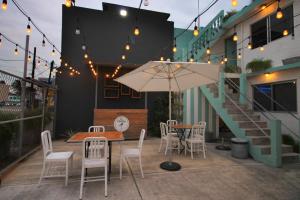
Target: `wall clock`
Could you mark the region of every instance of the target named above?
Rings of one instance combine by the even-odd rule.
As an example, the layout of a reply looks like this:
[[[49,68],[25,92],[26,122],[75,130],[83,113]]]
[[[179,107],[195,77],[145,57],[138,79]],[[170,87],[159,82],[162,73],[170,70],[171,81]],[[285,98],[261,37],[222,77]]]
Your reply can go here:
[[[129,121],[127,117],[123,116],[118,116],[114,121],[114,127],[117,131],[122,132],[126,132],[124,131],[128,130],[129,126]]]

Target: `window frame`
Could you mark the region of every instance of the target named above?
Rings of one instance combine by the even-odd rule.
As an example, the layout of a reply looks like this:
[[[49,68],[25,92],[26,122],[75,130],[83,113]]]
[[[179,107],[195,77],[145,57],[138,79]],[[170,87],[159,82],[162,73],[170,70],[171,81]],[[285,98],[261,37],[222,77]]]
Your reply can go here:
[[[252,91],[252,99],[253,97],[252,109],[256,112],[262,112],[259,110],[254,110],[255,106],[255,95],[254,97],[255,90],[254,86],[265,85],[270,85],[271,89],[271,98],[277,102],[276,99],[272,98],[274,97],[273,89],[273,86],[276,85],[282,84],[289,83],[295,84],[296,88],[295,89],[296,103],[295,110],[274,110],[274,105],[275,103],[270,100],[268,101],[271,101],[271,109],[269,110],[266,109],[266,112],[279,113],[293,113],[297,114],[298,112],[299,107],[298,102],[298,96],[297,83],[297,79],[293,79],[289,80],[275,82],[263,83],[255,84],[251,85]],[[283,106],[285,107],[284,104]],[[264,110],[263,112],[265,112]]]

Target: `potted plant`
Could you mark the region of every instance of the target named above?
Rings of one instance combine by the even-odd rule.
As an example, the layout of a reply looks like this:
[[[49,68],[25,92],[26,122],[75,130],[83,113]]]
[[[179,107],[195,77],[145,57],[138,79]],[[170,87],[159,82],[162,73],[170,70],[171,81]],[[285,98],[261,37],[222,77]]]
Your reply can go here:
[[[272,67],[272,60],[266,59],[268,60],[260,59],[255,59],[253,60],[246,65],[246,69],[252,72],[264,71],[265,70]]]

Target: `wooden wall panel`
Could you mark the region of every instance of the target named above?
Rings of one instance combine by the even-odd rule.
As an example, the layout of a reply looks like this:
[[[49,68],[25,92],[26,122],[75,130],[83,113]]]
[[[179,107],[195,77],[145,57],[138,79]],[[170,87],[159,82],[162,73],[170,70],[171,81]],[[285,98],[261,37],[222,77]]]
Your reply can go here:
[[[108,130],[114,130],[114,126],[113,125],[115,118],[121,115],[126,116],[129,120],[129,129],[125,132],[124,133],[125,139],[138,139],[140,134],[141,129],[145,129],[147,134],[147,122],[148,110],[146,109],[94,109],[94,125],[103,125]]]

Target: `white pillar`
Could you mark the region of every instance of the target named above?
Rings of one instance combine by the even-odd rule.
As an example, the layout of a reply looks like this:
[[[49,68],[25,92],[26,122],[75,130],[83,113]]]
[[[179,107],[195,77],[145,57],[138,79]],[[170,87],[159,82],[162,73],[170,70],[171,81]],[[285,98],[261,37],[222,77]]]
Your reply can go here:
[[[199,121],[198,116],[198,105],[199,107],[198,102],[199,91],[198,87],[195,87],[194,90],[194,123],[197,123]]]
[[[190,99],[191,95],[191,91],[189,88],[187,91],[186,99],[187,97],[186,104],[186,116],[187,114],[186,118],[187,124],[190,124],[191,122],[191,104],[190,106],[191,100],[190,102],[191,98]]]

